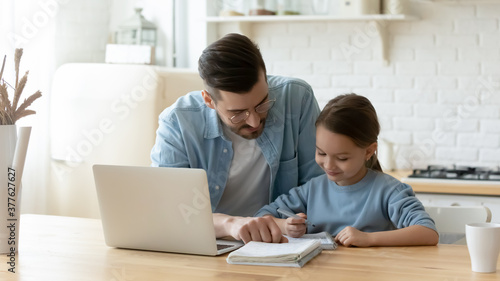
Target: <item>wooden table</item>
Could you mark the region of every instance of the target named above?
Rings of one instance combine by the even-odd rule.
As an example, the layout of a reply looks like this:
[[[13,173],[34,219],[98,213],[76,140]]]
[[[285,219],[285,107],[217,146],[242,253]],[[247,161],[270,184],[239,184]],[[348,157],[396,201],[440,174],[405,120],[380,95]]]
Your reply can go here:
[[[16,256],[15,274],[7,271],[9,258],[5,255],[0,256],[0,280],[103,280],[107,281],[160,280],[288,280],[296,281],[311,280],[481,280],[500,280],[500,273],[486,274],[475,273],[470,270],[470,261],[466,246],[454,245],[443,245],[427,247],[392,247],[350,248],[340,247],[334,251],[325,251],[301,268],[230,265],[226,263],[226,256],[212,257],[108,248],[104,243],[100,220],[79,218],[36,215],[22,215],[21,222],[20,249]]]

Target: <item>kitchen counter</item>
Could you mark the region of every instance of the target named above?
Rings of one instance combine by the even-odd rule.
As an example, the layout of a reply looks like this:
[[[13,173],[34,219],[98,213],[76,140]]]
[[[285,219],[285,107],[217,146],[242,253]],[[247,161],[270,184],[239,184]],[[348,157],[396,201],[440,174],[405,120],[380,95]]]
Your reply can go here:
[[[460,180],[418,179],[417,181],[413,181],[408,185],[411,185],[415,193],[428,193],[451,194],[477,195],[496,196],[500,196],[500,183],[492,184],[482,180],[481,185],[476,184],[475,181]],[[406,178],[413,172],[410,170],[397,170],[393,171],[386,171],[386,173],[406,183]]]

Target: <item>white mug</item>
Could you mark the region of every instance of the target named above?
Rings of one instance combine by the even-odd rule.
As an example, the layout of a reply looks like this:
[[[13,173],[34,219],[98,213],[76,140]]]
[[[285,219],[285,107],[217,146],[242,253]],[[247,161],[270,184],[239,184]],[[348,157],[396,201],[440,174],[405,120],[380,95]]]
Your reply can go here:
[[[471,261],[472,272],[489,273],[496,272],[498,258],[500,251],[500,223],[470,223],[466,225],[466,239]]]

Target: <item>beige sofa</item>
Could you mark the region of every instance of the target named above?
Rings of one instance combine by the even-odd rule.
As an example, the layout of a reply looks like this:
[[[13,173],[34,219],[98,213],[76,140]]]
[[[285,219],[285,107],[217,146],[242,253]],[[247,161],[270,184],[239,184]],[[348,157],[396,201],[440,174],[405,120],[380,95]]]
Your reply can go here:
[[[139,65],[95,64],[80,64],[67,64],[60,67],[55,73],[50,100],[50,152],[51,158],[49,186],[49,214],[99,218],[99,213],[92,171],[92,164],[110,164],[150,166],[150,151],[154,143],[159,113],[166,107],[173,103],[180,96],[194,90],[199,90],[203,88],[201,79],[195,70],[178,69]]]

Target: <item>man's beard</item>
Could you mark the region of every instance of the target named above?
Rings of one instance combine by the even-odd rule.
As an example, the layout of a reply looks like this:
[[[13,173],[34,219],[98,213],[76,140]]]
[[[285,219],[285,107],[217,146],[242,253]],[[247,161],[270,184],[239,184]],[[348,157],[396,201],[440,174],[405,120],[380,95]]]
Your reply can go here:
[[[242,131],[249,128],[254,128],[246,124],[241,126],[236,128],[237,127],[232,127],[228,126],[229,129],[236,134],[244,138],[249,140],[258,138],[262,133],[264,129],[266,120],[266,118],[262,118],[259,125],[260,127],[260,129],[256,131],[245,134],[242,134]]]

